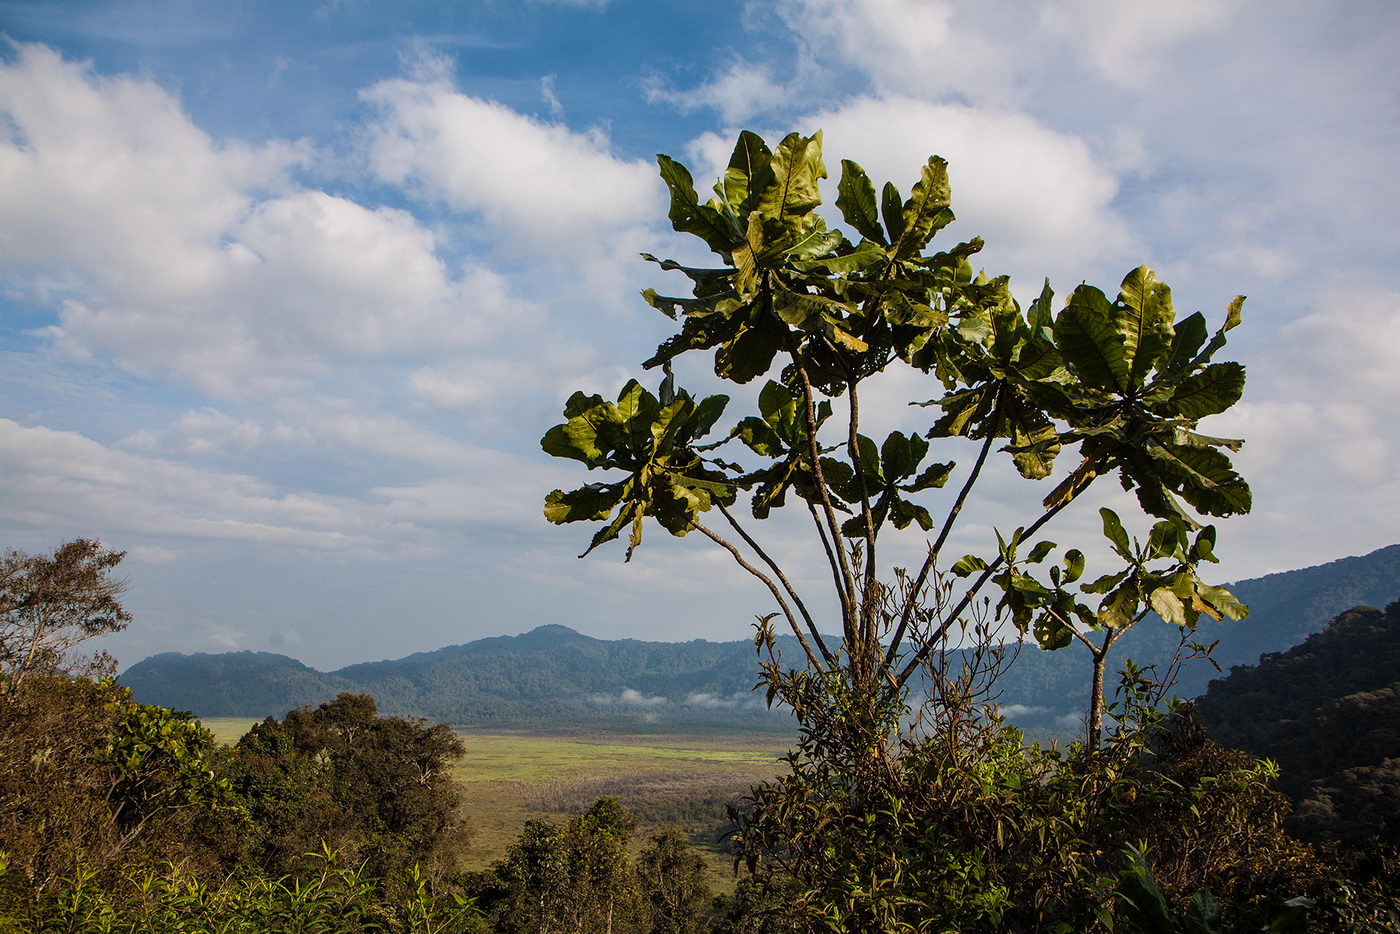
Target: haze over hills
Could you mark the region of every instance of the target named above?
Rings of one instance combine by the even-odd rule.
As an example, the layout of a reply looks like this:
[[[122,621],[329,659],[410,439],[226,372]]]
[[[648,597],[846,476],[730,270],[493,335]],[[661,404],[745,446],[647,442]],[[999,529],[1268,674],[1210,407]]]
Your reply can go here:
[[[757,662],[752,641],[669,643],[596,639],[559,625],[546,625],[517,636],[492,637],[393,660],[357,664],[323,673],[286,656],[262,652],[153,656],[130,667],[121,678],[139,700],[211,716],[277,716],[302,703],[323,703],[343,691],[372,694],[386,714],[415,715],[469,727],[516,728],[541,725],[638,729],[742,727],[746,729],[790,729],[789,718],[766,709],[761,695],[753,693]],[[1196,639],[1220,642],[1214,655],[1222,668],[1255,663],[1261,654],[1286,650],[1323,628],[1332,617],[1359,604],[1385,606],[1400,597],[1400,544],[1366,555],[1240,582],[1232,589],[1253,610],[1246,620],[1234,623],[1203,620]],[[1031,725],[1071,723],[1083,704],[1087,680],[1086,658],[1076,645],[1054,653],[1027,646],[999,684],[1001,701],[1018,721]],[[1142,665],[1164,662],[1177,646],[1180,630],[1149,619],[1123,639],[1114,653],[1116,663],[1129,656]],[[1184,671],[1175,693],[1183,696],[1200,695],[1217,672],[1200,661]]]

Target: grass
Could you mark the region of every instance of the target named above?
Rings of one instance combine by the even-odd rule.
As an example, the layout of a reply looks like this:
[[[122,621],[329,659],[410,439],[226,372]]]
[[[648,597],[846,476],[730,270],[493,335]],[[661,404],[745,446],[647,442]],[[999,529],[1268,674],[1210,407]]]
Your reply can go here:
[[[465,785],[465,806],[475,831],[467,860],[469,868],[482,868],[503,856],[528,819],[544,819],[562,823],[582,812],[601,796],[616,795],[639,819],[636,842],[640,849],[655,833],[674,825],[684,829],[706,857],[715,890],[732,889],[731,863],[717,838],[726,820],[726,805],[735,802],[756,783],[778,776],[784,767],[780,759],[789,747],[788,738],[770,733],[704,733],[691,734],[553,734],[526,732],[460,732],[468,752],[453,769],[453,777]],[[258,720],[246,718],[204,718],[202,722],[221,743],[234,743]]]

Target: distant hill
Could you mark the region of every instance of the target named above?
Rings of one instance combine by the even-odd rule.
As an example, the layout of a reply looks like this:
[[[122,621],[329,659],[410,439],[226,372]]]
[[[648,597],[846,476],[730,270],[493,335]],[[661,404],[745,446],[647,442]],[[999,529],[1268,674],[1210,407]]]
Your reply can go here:
[[[388,661],[356,664],[325,674],[285,656],[269,653],[161,654],[133,665],[120,677],[139,701],[192,711],[201,716],[277,716],[300,704],[321,704],[343,691],[372,694],[385,714],[421,716],[462,726],[510,728],[549,723],[556,726],[658,728],[684,721],[688,728],[742,723],[749,728],[790,729],[786,715],[771,713],[752,689],[757,677],[753,641],[668,643],[596,639],[559,625],[545,625],[518,636],[493,637]]]
[[[1285,651],[1324,628],[1333,617],[1357,605],[1384,606],[1400,598],[1400,547],[1399,543],[1362,556],[1342,558],[1323,565],[1268,575],[1228,585],[1251,610],[1246,620],[1215,622],[1203,617],[1193,638],[1202,643],[1220,640],[1212,657],[1226,674],[1234,666],[1255,664],[1263,654]],[[1035,708],[1042,721],[1053,715],[1070,716],[1083,709],[1087,693],[1086,654],[1077,644],[1054,653],[1025,650],[1012,677],[1004,679],[1002,703]],[[1121,639],[1111,654],[1110,667],[1115,669],[1127,657],[1142,665],[1164,665],[1177,648],[1181,630],[1150,617]],[[1184,698],[1202,695],[1212,680],[1223,677],[1207,662],[1197,661],[1182,667],[1173,693]]]
[[[1294,831],[1310,837],[1360,843],[1375,835],[1387,843],[1400,844],[1400,601],[1383,611],[1361,606],[1339,615],[1325,629],[1284,652],[1266,654],[1256,667],[1236,667],[1226,679],[1215,681],[1196,707],[1217,741],[1276,761],[1281,769],[1277,787],[1298,803],[1290,822]]]
[[[283,655],[253,652],[154,656],[132,666],[120,678],[140,700],[212,716],[277,716],[302,703],[322,703],[342,691],[372,693],[385,713],[420,716],[465,726],[509,728],[540,725],[645,728],[728,726],[790,730],[790,719],[768,711],[752,689],[757,676],[752,641],[671,643],[596,639],[559,625],[546,625],[520,635],[488,638],[389,661],[361,663],[324,674]],[[1215,656],[1223,667],[1256,662],[1262,653],[1284,651],[1321,629],[1330,618],[1355,604],[1385,605],[1400,597],[1400,544],[1363,556],[1240,582],[1232,588],[1253,609],[1248,619],[1237,623],[1201,623],[1199,640],[1221,640]],[[1029,727],[1068,720],[1084,707],[1087,675],[1086,658],[1076,645],[1051,654],[1026,645],[1011,671],[998,684],[1001,702]],[[1146,664],[1165,662],[1177,645],[1179,629],[1149,619],[1123,639],[1114,655]],[[1183,673],[1176,694],[1199,695],[1216,672],[1200,662]]]

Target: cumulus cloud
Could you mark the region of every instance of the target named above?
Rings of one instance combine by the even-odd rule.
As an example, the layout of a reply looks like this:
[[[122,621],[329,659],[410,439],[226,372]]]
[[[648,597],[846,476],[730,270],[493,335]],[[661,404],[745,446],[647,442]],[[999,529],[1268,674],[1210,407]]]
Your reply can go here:
[[[665,103],[687,113],[704,108],[715,109],[726,126],[738,124],[785,104],[793,99],[800,79],[784,83],[776,80],[769,65],[737,61],[696,87],[683,90],[672,88],[655,78],[650,80],[645,88],[646,99],[653,103]]]
[[[497,232],[556,244],[653,220],[661,193],[649,163],[622,159],[612,153],[609,141],[601,131],[579,133],[562,124],[537,120],[496,102],[459,92],[451,80],[449,60],[427,57],[416,60],[411,76],[379,82],[361,93],[362,98],[378,111],[379,118],[368,130],[368,154],[374,171],[382,181],[406,187],[458,210],[481,214]]]
[[[948,159],[956,221],[943,236],[987,239],[985,260],[992,274],[1008,272],[1025,288],[1038,292],[1042,277],[1049,275],[1063,290],[1106,269],[1117,269],[1138,246],[1113,205],[1119,182],[1080,138],[1051,129],[1026,114],[955,104],[940,104],[908,98],[866,97],[803,118],[802,125],[825,130],[825,147],[834,166],[838,157],[855,159],[878,181],[893,180],[906,194],[928,156],[936,154]]]
[[[63,352],[79,360],[107,354],[135,373],[174,373],[214,395],[285,391],[332,372],[332,362],[467,347],[504,327],[527,322],[530,306],[511,297],[505,279],[480,267],[449,268],[435,235],[408,213],[296,186],[290,175],[311,153],[305,144],[276,142],[257,147],[214,139],[197,127],[170,94],[146,79],[102,77],[42,46],[24,45],[0,69],[0,109],[8,131],[0,140],[0,210],[8,219],[0,236],[0,270],[34,299],[58,305],[58,322],[42,332]]]

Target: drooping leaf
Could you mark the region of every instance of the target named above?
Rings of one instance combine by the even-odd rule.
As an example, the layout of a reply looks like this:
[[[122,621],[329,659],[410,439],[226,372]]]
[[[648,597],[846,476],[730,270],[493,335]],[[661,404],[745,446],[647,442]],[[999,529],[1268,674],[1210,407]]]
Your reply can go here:
[[[1116,552],[1124,558],[1131,558],[1131,550],[1128,536],[1120,519],[1116,512],[1106,507],[1101,507],[1099,511],[1101,516],[1104,536],[1112,543]]]
[[[888,245],[879,221],[876,194],[873,184],[863,169],[856,163],[843,159],[841,176],[836,204],[846,222],[866,239],[882,246]]]
[[[671,197],[669,217],[675,230],[694,234],[706,242],[713,251],[721,253],[730,251],[741,242],[738,231],[721,213],[711,206],[699,203],[692,177],[687,169],[667,156],[658,153],[657,158],[661,175],[668,187]]]

